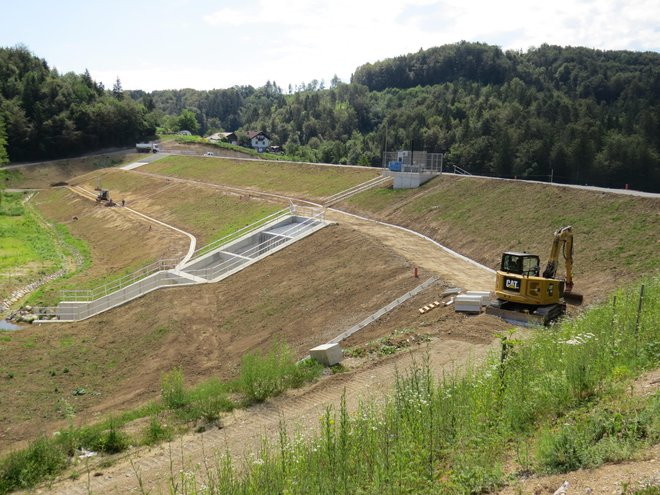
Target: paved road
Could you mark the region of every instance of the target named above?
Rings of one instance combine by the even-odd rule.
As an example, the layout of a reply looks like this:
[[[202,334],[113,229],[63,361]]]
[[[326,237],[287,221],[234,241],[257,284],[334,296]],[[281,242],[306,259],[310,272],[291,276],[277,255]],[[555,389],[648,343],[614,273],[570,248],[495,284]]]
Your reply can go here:
[[[119,168],[123,170],[132,170],[170,155],[167,153],[160,152],[158,153],[152,153],[146,154],[137,161],[120,167]]]

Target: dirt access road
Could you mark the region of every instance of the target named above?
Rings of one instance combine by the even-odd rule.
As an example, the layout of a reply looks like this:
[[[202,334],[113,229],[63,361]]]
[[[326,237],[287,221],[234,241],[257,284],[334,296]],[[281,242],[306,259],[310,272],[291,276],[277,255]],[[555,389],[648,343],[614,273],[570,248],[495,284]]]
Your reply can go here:
[[[489,291],[493,290],[495,279],[495,271],[451,251],[425,236],[401,227],[371,220],[341,211],[332,209],[328,211],[326,218],[344,225],[349,225],[358,230],[377,239],[419,267],[419,275],[423,280],[429,274],[436,274],[443,282],[469,290],[478,290]]]

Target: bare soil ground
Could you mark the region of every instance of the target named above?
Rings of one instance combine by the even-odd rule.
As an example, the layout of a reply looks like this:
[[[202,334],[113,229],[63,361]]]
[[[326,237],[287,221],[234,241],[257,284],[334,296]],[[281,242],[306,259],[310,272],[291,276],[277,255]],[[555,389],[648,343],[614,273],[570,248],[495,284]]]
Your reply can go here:
[[[91,421],[112,411],[116,413],[159,397],[161,374],[180,365],[190,385],[211,376],[234,377],[242,355],[253,349],[270,345],[276,339],[283,339],[301,358],[312,347],[329,340],[421,282],[412,276],[411,263],[378,241],[355,230],[340,225],[329,227],[218,284],[161,290],[92,319],[74,324],[29,328],[11,335],[8,341],[0,342],[5,377],[0,381],[0,393],[3,405],[0,420],[0,439],[4,450],[14,447],[42,432],[48,434],[65,425],[61,411],[70,404],[76,412],[75,424]],[[90,392],[84,396],[73,396],[72,391],[80,386]],[[38,361],[24,361],[26,348]],[[6,372],[11,372],[14,378],[6,379]]]
[[[134,151],[126,152],[126,151],[93,155],[77,158],[65,159],[41,163],[37,165],[32,165],[13,170],[6,184],[7,188],[41,189],[50,187],[54,184],[61,184],[81,175],[96,170],[132,162],[138,160],[140,155]]]
[[[546,262],[551,247],[553,232],[563,226],[572,225],[575,237],[574,269],[575,291],[585,295],[585,305],[604,299],[617,287],[630,283],[643,274],[659,273],[660,253],[657,248],[660,237],[660,200],[656,198],[639,198],[515,181],[495,181],[482,178],[443,175],[432,180],[417,190],[383,191],[373,190],[342,203],[342,209],[409,228],[427,235],[446,246],[491,268],[499,267],[501,253],[510,250],[537,253]],[[563,275],[563,262],[559,270]]]
[[[441,283],[417,296],[350,339],[345,345],[358,346],[392,334],[412,336],[409,345],[419,357],[428,352],[437,371],[483,358],[496,333],[510,326],[485,315],[470,317],[455,314],[451,308],[440,308],[420,317],[417,308],[436,299],[444,286],[490,290],[494,275],[471,264],[447,256],[433,244],[407,232],[332,212],[330,218],[339,222],[241,272],[221,284],[159,291],[88,321],[66,326],[27,329],[0,341],[0,404],[0,451],[18,447],[42,431],[47,434],[66,425],[62,412],[68,407],[74,409],[76,425],[137,406],[159,396],[161,373],[181,365],[189,385],[211,376],[228,377],[235,375],[242,353],[269,345],[276,337],[285,340],[300,357],[311,347],[330,339],[434,274],[440,277]],[[396,369],[406,368],[412,354],[401,353],[388,357],[346,361],[350,372],[333,376],[255,408],[236,412],[223,420],[226,428],[202,435],[188,434],[180,441],[188,464],[202,463],[212,450],[230,450],[238,458],[258,447],[260,434],[274,435],[282,417],[294,428],[313,430],[327,404],[337,405],[345,388],[350,408],[364,398],[388,390]],[[421,231],[492,266],[503,245],[502,239],[483,236],[482,243],[473,230],[465,231],[444,224],[430,213],[415,216],[413,201],[407,197],[375,216]],[[166,221],[179,221],[187,212],[170,213],[177,202],[165,203],[162,198],[205,194],[203,186],[167,184],[166,180],[141,184],[137,174],[114,174],[115,187],[137,208]],[[127,457],[111,468],[93,467],[101,475],[90,478],[93,493],[126,493],[138,484]],[[167,446],[130,452],[147,486],[158,487],[170,473],[170,457]],[[617,275],[600,268],[590,273],[587,289],[592,298],[615,288]],[[76,481],[65,481],[47,489],[59,493],[88,493],[87,478]],[[106,219],[113,227],[134,228],[135,219]],[[528,225],[521,236],[536,242],[538,227]],[[112,266],[113,258],[99,256],[98,268]],[[656,202],[642,208],[654,215],[652,225],[657,225]],[[75,398],[70,391],[81,386],[92,392]],[[110,232],[104,232],[94,242],[102,245]],[[81,180],[88,188],[95,180],[93,175]],[[411,275],[414,265],[421,269],[418,280]],[[72,213],[65,209],[58,213],[65,221]],[[207,225],[197,225],[197,232],[207,232]],[[139,196],[132,197],[131,188],[140,189]],[[27,351],[33,358],[29,363],[24,360]],[[5,379],[6,371],[12,371],[13,379]],[[417,343],[431,339],[427,347]],[[136,238],[142,240],[140,226]],[[172,450],[179,451],[178,440]],[[366,210],[352,206],[358,213]],[[89,218],[101,213],[92,211]]]
[[[180,258],[187,252],[190,242],[187,237],[173,230],[130,213],[127,209],[118,207],[106,207],[101,204],[64,188],[41,191],[32,201],[48,221],[55,222],[66,225],[73,236],[84,239],[88,244],[93,262],[89,269],[75,275],[71,278],[51,285],[46,290],[45,301],[52,301],[60,288],[87,288],[86,284],[111,276],[129,272],[161,258]]]

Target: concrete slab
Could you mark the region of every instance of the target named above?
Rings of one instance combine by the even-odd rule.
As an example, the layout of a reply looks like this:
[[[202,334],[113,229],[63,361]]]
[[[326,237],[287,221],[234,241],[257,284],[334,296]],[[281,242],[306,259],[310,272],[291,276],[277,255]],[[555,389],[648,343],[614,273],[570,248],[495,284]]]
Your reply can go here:
[[[310,354],[311,358],[327,366],[332,366],[340,363],[343,359],[343,353],[339,343],[329,343],[320,345],[310,350]]]

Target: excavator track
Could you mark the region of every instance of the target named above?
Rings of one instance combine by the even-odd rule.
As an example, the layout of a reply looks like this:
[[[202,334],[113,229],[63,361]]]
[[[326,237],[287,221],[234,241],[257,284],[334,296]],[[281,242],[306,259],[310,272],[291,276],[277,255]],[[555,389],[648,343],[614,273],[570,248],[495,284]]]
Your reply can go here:
[[[526,327],[539,326],[546,326],[566,313],[566,303],[554,304],[532,308],[523,305],[501,300],[497,300],[490,305],[486,307],[486,313],[497,316],[512,324]]]

